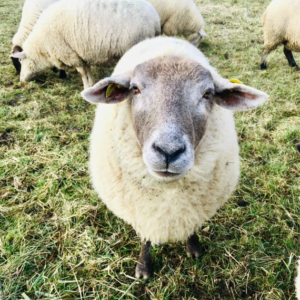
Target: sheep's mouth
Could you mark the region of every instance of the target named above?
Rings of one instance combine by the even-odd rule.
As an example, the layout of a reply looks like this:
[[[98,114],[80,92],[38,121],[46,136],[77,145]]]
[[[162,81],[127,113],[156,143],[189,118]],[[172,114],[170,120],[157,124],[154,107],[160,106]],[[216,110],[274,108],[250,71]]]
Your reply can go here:
[[[172,181],[178,179],[179,179],[185,174],[183,173],[175,173],[167,171],[152,171],[152,174],[157,178],[163,181]]]
[[[159,176],[166,177],[172,177],[177,176],[182,174],[179,173],[173,173],[166,171],[163,172],[159,171],[155,171],[155,174],[156,172]]]

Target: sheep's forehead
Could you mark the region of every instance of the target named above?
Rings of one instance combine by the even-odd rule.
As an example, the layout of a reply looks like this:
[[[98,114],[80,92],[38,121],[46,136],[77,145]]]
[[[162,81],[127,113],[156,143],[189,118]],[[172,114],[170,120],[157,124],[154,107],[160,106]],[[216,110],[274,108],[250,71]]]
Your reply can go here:
[[[172,56],[164,56],[162,57],[156,58],[148,61],[142,64],[137,66],[134,73],[135,77],[145,85],[150,84],[155,84],[158,88],[160,85],[165,88],[168,87],[172,88],[176,85],[178,91],[178,87],[184,88],[185,86],[198,85],[209,85],[212,81],[211,73],[200,64],[197,62],[189,59]]]

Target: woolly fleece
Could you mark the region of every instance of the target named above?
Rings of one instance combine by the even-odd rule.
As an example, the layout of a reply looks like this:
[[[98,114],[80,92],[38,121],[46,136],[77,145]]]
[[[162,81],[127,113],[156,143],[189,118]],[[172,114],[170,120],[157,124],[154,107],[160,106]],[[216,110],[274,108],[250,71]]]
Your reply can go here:
[[[192,34],[199,33],[201,29],[203,29],[205,24],[202,16],[197,6],[193,0],[163,0],[165,1],[157,0],[146,0],[151,3],[159,14],[162,28],[162,31],[165,35],[172,36],[182,35],[186,38],[191,42],[188,37]],[[195,46],[199,46],[196,43]]]
[[[300,50],[300,29],[299,31],[300,21],[299,15],[300,13],[300,0],[273,0],[269,5],[264,13],[262,17],[263,28],[264,32],[264,49],[274,50],[278,46],[286,41],[285,48],[289,50],[299,52]]]
[[[144,39],[160,34],[160,20],[158,15],[152,5],[143,0],[137,0],[133,1],[127,0],[62,0],[47,8],[42,14],[31,33],[23,45],[23,48],[28,58],[32,59],[37,67],[41,69],[51,66],[55,66],[62,69],[66,66],[81,67],[85,65],[101,65],[106,64],[111,65],[129,49],[135,44]]]
[[[110,210],[133,226],[142,239],[157,243],[184,241],[207,220],[212,217],[231,195],[237,183],[239,175],[239,150],[232,112],[215,105],[207,123],[207,130],[195,153],[195,163],[182,179],[172,182],[160,182],[154,179],[148,172],[142,157],[142,152],[138,144],[132,124],[130,106],[127,100],[115,105],[98,104],[94,126],[91,137],[91,147],[90,168],[93,185],[100,197]],[[195,60],[211,71],[214,80],[220,81],[225,80],[211,67],[203,54],[196,48],[187,42],[178,39],[165,37],[157,37],[140,43],[132,48],[122,57],[115,69],[113,75],[121,74],[134,69],[136,65],[153,58],[165,55],[174,55]]]
[[[18,46],[22,47],[23,44],[26,39],[31,32],[38,19],[42,13],[47,7],[56,2],[60,0],[26,0],[23,6],[22,15],[22,16],[18,30],[14,36],[12,41],[13,43],[13,47]]]

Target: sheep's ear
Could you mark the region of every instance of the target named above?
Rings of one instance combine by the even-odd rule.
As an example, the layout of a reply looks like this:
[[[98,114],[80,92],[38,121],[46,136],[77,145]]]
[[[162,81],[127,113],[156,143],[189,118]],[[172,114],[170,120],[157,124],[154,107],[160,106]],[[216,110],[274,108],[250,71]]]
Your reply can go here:
[[[222,80],[216,82],[214,79],[215,88],[216,92],[214,98],[217,104],[224,108],[231,110],[237,111],[241,111],[248,110],[255,108],[262,104],[268,99],[268,95],[261,91],[256,89],[240,83],[236,80],[232,80],[230,81],[222,78]]]
[[[18,53],[23,51],[22,47],[18,46],[19,45],[14,45],[12,49],[11,54],[13,54]]]
[[[201,31],[200,29],[199,33],[201,37],[206,37],[207,35],[205,31],[201,28]]]
[[[115,77],[109,77],[102,80],[97,83],[92,87],[88,88],[81,92],[81,96],[87,101],[94,104],[99,103],[105,103],[109,104],[118,103],[126,99],[130,92],[131,73],[124,73],[126,74],[119,75]]]
[[[21,64],[18,58],[11,57],[13,64],[18,74],[20,74],[21,68]],[[19,46],[15,45],[12,50],[11,54],[13,54],[18,53],[23,51],[23,49]]]
[[[16,52],[11,54],[10,57],[13,58],[20,58],[18,59],[26,58],[26,54],[23,50],[22,52]]]

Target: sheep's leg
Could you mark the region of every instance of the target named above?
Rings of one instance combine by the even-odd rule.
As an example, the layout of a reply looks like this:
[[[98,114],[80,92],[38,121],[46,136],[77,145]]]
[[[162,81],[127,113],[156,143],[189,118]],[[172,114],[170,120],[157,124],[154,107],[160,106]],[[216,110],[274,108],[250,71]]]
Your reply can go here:
[[[202,251],[202,247],[199,241],[199,239],[197,233],[194,233],[193,235],[188,238],[187,243],[186,250],[187,254],[189,257],[200,258]]]
[[[261,59],[261,63],[260,66],[261,70],[263,70],[267,69],[267,62],[266,64],[268,54],[273,50],[269,48],[266,48],[264,47]]]
[[[52,67],[51,70],[55,73],[59,72],[58,71],[56,67]]]
[[[83,83],[84,85],[84,89],[90,88],[89,87],[89,85],[87,75],[85,71],[84,67],[76,67],[77,71],[81,74]]]
[[[135,274],[136,278],[140,278],[147,279],[152,276],[153,272],[152,268],[151,249],[151,243],[152,242],[148,241],[146,243],[142,245],[142,249],[140,255],[138,264],[136,265]]]
[[[65,71],[65,70],[60,69],[59,72],[59,78],[61,79],[65,79],[67,76],[66,72]]]
[[[290,66],[292,67],[296,67],[298,70],[299,68],[294,59],[292,51],[289,50],[285,48],[285,45],[284,47],[284,53],[287,59]]]
[[[92,77],[91,67],[89,66],[85,66],[84,68],[88,78],[88,82],[90,87],[92,87],[94,84],[93,75]]]

